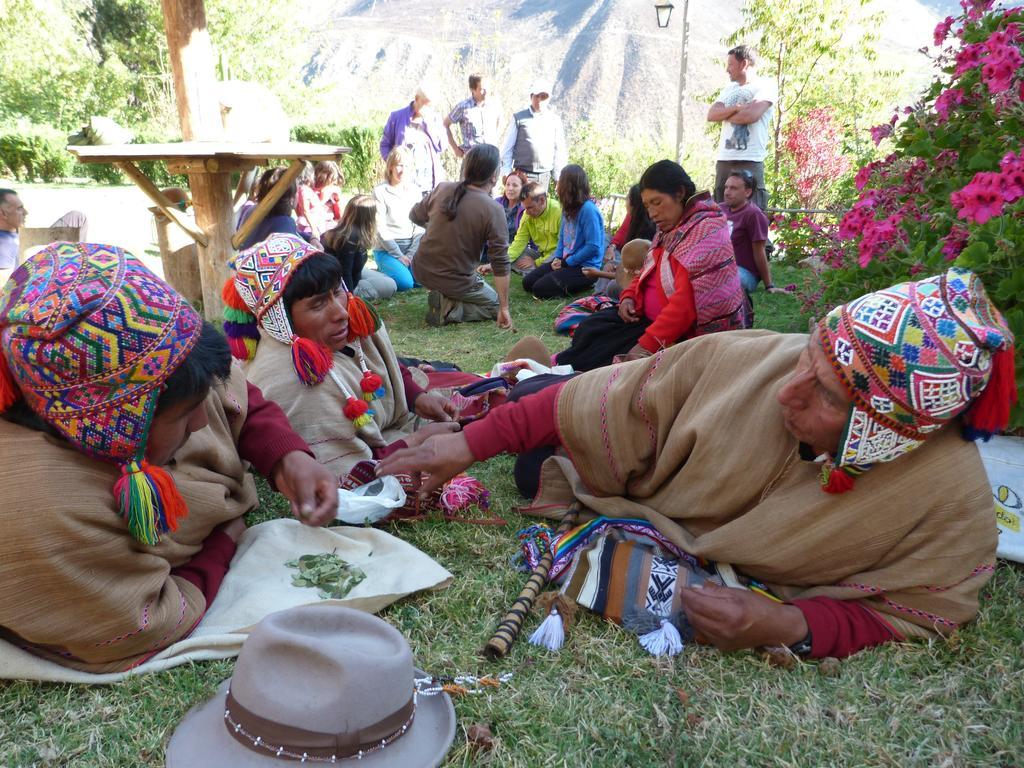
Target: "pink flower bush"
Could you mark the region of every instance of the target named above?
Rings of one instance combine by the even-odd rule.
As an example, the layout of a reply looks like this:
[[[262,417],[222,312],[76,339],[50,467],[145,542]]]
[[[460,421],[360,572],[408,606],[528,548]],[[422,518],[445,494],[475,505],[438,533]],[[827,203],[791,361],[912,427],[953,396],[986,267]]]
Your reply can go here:
[[[1020,253],[1024,237],[1024,5],[1020,0],[1013,7],[992,9],[992,0],[962,0],[963,15],[943,20],[935,29],[934,43],[944,49],[935,57],[936,78],[914,105],[901,110],[905,116],[899,123],[872,127],[871,139],[891,141],[893,150],[885,159],[871,158],[855,174],[856,196],[839,220],[815,234],[808,225],[786,233],[782,247],[798,256],[814,254],[819,271],[806,281],[799,294],[805,305],[820,313],[869,289],[879,289],[919,274],[938,274],[952,262],[981,274],[992,301],[1003,310],[1016,337],[1024,339],[1024,283]],[[1018,345],[1017,362],[1020,403],[1024,403],[1024,345]],[[1012,417],[1013,426],[1024,427],[1024,406],[1017,406]]]

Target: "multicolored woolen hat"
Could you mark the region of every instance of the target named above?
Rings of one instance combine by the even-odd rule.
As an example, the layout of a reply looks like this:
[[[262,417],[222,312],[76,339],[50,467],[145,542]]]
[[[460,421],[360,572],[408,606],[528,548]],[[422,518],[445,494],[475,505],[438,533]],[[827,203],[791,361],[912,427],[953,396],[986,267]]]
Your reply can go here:
[[[236,274],[226,282],[222,294],[225,305],[225,330],[233,355],[240,360],[252,360],[260,338],[258,328],[276,340],[291,347],[293,364],[300,381],[309,386],[319,384],[325,379],[333,364],[331,351],[317,342],[296,335],[282,298],[289,281],[303,263],[310,258],[324,253],[297,236],[288,234],[273,234],[264,241],[238,254],[233,265]],[[361,300],[349,293],[349,337],[354,338],[370,335],[380,327],[379,317]]]
[[[987,297],[980,279],[972,272],[955,266],[942,275],[903,284],[867,295],[834,309],[819,324],[821,344],[853,402],[837,451],[826,464],[822,479],[827,492],[842,492],[852,487],[854,477],[876,463],[891,461],[919,446],[930,434],[963,413],[966,439],[986,439],[1007,425],[1010,409],[1016,398],[1013,337],[1003,317]]]
[[[174,290],[133,257],[115,246],[80,243],[53,243],[29,259],[13,273],[0,294],[0,411],[6,410],[22,396],[33,411],[88,456],[117,463],[123,472],[112,489],[133,536],[144,544],[156,544],[161,533],[174,530],[188,511],[168,472],[144,459],[149,431],[164,382],[185,359],[201,335],[203,322],[193,308]]]

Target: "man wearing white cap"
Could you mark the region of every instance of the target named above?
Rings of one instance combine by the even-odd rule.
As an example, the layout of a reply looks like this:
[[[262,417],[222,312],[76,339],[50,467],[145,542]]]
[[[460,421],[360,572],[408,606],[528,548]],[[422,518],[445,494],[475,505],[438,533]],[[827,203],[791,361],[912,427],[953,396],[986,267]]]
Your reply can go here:
[[[514,169],[522,170],[531,181],[538,181],[546,188],[552,178],[557,182],[560,172],[566,161],[565,139],[561,119],[544,105],[550,96],[551,89],[549,84],[538,81],[531,87],[529,107],[514,114],[502,148],[502,176],[506,175]]]

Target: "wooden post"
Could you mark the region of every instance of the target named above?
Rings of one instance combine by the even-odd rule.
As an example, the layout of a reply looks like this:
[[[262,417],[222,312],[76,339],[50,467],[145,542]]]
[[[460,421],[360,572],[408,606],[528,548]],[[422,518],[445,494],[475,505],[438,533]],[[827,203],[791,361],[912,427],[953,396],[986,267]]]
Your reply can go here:
[[[213,53],[208,31],[203,0],[161,0],[182,137],[187,141],[215,141],[224,137],[217,95]],[[203,230],[208,240],[207,244],[199,246],[199,267],[203,290],[203,312],[207,319],[218,319],[222,313],[221,288],[229,274],[227,263],[233,254],[231,243],[233,212],[230,173],[197,173],[189,173],[190,187],[197,225]]]

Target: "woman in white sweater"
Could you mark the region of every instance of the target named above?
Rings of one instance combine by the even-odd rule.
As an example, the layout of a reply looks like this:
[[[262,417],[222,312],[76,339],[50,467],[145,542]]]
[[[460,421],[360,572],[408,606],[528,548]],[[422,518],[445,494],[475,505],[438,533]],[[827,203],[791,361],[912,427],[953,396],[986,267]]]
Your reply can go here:
[[[414,184],[405,181],[407,167],[411,178],[411,154],[403,147],[395,147],[389,154],[386,162],[385,181],[374,188],[373,193],[377,203],[377,219],[378,235],[374,253],[374,259],[380,272],[394,279],[400,292],[414,287],[415,283],[411,270],[411,265],[424,230],[409,220],[409,213],[412,207],[422,199],[422,192]]]

